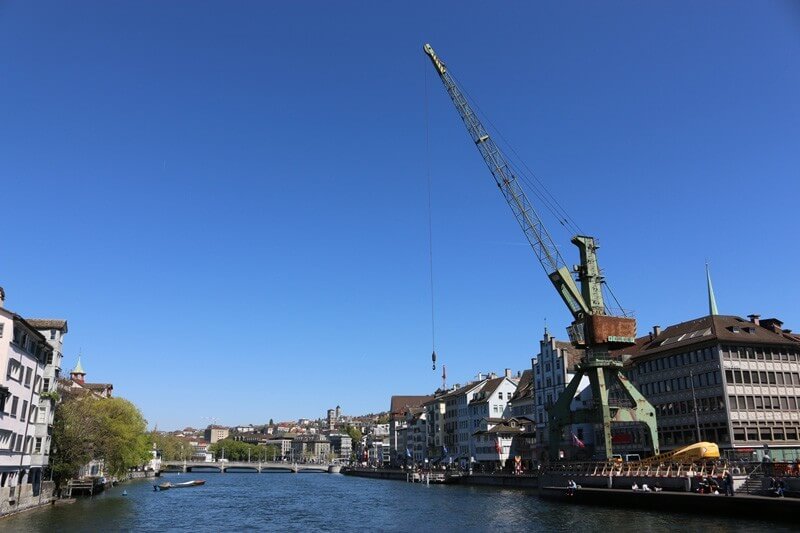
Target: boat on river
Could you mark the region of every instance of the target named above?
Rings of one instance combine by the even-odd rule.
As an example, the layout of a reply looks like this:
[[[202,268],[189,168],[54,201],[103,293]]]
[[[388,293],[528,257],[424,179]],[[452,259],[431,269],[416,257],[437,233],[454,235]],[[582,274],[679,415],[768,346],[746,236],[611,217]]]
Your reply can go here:
[[[186,488],[196,486],[200,486],[205,484],[205,480],[192,480],[184,482],[178,483],[165,482],[154,486],[154,491],[161,491],[176,488]]]

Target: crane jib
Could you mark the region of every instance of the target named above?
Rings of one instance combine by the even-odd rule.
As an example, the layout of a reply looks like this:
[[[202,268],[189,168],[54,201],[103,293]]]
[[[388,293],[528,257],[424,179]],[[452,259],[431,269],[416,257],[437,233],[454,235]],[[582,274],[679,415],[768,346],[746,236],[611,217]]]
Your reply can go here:
[[[439,75],[470,136],[474,142],[524,233],[541,265],[556,286],[558,294],[562,298],[575,319],[578,320],[591,309],[584,300],[584,295],[577,289],[553,240],[541,219],[517,181],[516,177],[502,152],[491,137],[468,103],[466,98],[440,59],[428,43],[422,47],[431,60]]]

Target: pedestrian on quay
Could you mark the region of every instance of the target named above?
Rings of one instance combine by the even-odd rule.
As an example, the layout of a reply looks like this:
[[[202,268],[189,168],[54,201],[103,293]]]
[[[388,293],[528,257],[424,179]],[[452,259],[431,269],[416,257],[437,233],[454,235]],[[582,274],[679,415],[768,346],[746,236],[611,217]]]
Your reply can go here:
[[[730,471],[725,471],[723,478],[725,493],[726,496],[734,496],[734,484],[731,473]]]

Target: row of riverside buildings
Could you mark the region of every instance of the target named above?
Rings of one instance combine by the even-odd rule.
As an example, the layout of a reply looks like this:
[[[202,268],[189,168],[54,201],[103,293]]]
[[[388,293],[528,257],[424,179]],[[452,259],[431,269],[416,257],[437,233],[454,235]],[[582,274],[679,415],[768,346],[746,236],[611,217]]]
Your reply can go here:
[[[624,362],[624,373],[656,409],[659,445],[662,453],[699,441],[716,442],[726,457],[760,461],[767,454],[774,461],[794,461],[800,458],[800,336],[785,328],[780,320],[751,315],[746,318],[718,314],[709,281],[710,314],[664,328],[655,327],[629,347],[611,354]],[[463,467],[525,469],[548,459],[548,411],[575,374],[574,367],[583,354],[569,343],[555,339],[546,330],[537,355],[531,359],[531,368],[513,373],[507,369],[503,375],[479,375],[467,384],[440,388],[431,395],[390,397],[390,465],[456,463]],[[561,459],[585,459],[605,457],[602,434],[591,424],[576,424],[565,429],[559,448]],[[652,445],[642,424],[614,425],[612,439],[615,454],[647,454]],[[572,402],[573,410],[588,407],[593,401],[588,379],[584,377]]]
[[[76,389],[100,396],[110,396],[112,388],[111,384],[93,384],[85,382],[85,374],[79,359],[68,380],[61,377],[64,338],[68,331],[67,320],[25,318],[5,307],[5,290],[0,286],[0,515],[34,505],[52,495],[52,483],[46,481],[46,470],[50,462],[52,444],[54,413],[59,390]]]
[[[303,418],[296,421],[272,423],[256,426],[250,424],[230,427],[216,424],[209,425],[204,431],[188,428],[168,433],[185,441],[192,448],[192,456],[186,460],[210,462],[223,458],[220,452],[216,458],[209,450],[209,446],[227,439],[244,442],[250,444],[274,447],[274,453],[264,456],[268,460],[321,463],[326,462],[350,463],[355,450],[364,448],[360,441],[354,442],[348,431],[355,428],[364,436],[363,440],[370,438],[381,431],[378,421],[384,414],[357,416],[343,415],[338,405],[335,409],[328,409],[326,418],[314,420]],[[386,427],[384,432],[388,439],[388,424],[382,424]],[[388,441],[386,451],[388,456]]]

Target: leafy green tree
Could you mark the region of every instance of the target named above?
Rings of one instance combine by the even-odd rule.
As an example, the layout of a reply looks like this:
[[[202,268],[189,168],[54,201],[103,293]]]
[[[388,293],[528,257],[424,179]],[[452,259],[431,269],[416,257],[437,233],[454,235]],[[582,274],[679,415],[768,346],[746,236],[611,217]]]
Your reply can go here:
[[[90,394],[65,394],[63,401],[56,408],[53,433],[53,451],[51,459],[54,480],[59,485],[75,476],[83,465],[94,459],[104,459],[107,474],[119,477],[132,468],[145,464],[150,459],[150,440],[146,432],[146,422],[137,407],[123,398],[98,398]]]
[[[351,426],[347,426],[345,429],[346,433],[350,436],[354,444],[360,442],[363,436],[362,432],[359,428]]]
[[[162,460],[168,461],[181,460],[190,460],[194,451],[187,441],[173,435],[160,433],[153,430],[149,437],[150,441],[156,444],[156,448],[160,451]]]
[[[280,455],[277,447],[270,445],[266,446],[248,443],[227,438],[219,441],[209,446],[209,451],[213,453],[217,459],[222,458],[222,451],[224,448],[224,458],[231,461],[248,461],[248,451],[251,462],[256,462],[260,460],[269,460]]]
[[[119,476],[133,468],[145,464],[150,458],[151,443],[146,431],[146,421],[137,407],[132,403],[122,398],[105,398],[94,402],[94,411],[99,420],[99,425],[103,428],[103,432],[95,437],[97,450],[105,461],[106,471],[112,475]]]

